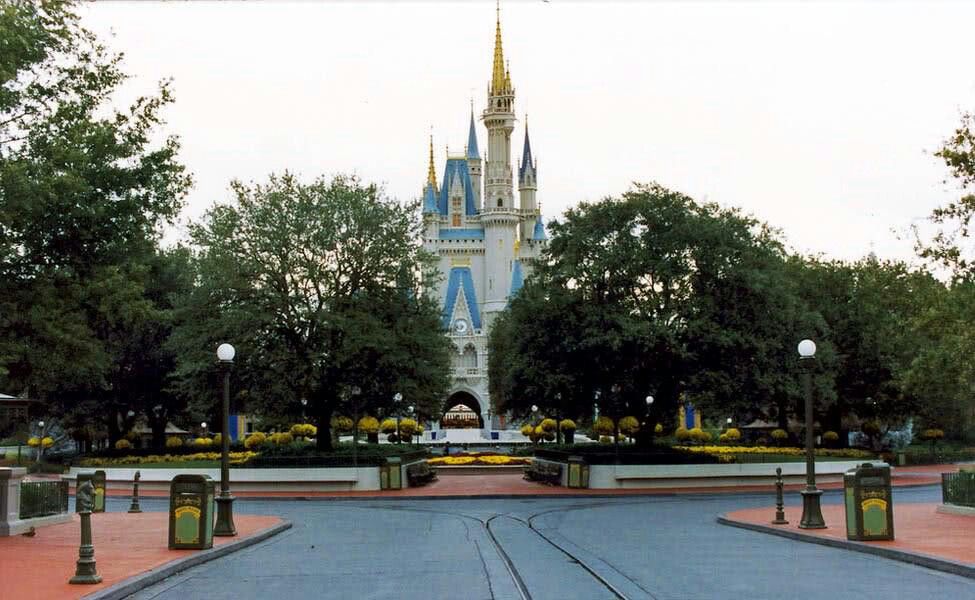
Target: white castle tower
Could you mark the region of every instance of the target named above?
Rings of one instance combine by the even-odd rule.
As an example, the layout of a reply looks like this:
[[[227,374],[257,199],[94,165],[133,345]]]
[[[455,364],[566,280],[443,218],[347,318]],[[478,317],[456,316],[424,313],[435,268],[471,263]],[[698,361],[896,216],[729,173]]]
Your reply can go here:
[[[489,430],[504,428],[504,415],[497,415],[489,396],[487,383],[488,333],[498,313],[505,309],[510,297],[520,289],[547,240],[537,201],[537,162],[533,162],[526,125],[521,163],[518,172],[519,205],[515,207],[511,146],[511,136],[515,128],[515,92],[503,53],[499,10],[498,12],[491,78],[487,91],[487,105],[481,115],[487,134],[486,158],[482,165],[473,110],[471,114],[467,145],[464,154],[448,154],[438,188],[432,137],[430,141],[428,174],[423,193],[424,247],[439,257],[439,267],[443,277],[435,292],[441,302],[444,328],[452,343],[452,386],[444,402],[445,411],[456,405],[466,406],[478,414],[484,430],[477,435],[489,436]]]

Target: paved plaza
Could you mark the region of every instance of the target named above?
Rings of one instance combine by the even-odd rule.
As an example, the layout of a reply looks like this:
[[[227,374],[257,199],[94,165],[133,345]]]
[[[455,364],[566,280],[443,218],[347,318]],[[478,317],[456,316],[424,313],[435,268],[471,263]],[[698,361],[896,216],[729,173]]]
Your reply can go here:
[[[439,500],[243,501],[237,505],[240,512],[278,515],[293,522],[293,528],[253,547],[187,571],[137,593],[133,598],[166,600],[306,597],[311,598],[429,599],[433,598],[593,600],[613,598],[671,600],[732,598],[773,599],[975,598],[975,581],[881,558],[719,525],[715,519],[718,514],[769,505],[767,493],[604,498],[460,499]],[[897,503],[939,501],[939,490],[934,487],[896,489],[894,498]],[[798,494],[787,495],[788,518],[799,519]],[[164,510],[162,499],[146,499],[147,510]],[[826,491],[825,504],[839,504],[839,491]]]

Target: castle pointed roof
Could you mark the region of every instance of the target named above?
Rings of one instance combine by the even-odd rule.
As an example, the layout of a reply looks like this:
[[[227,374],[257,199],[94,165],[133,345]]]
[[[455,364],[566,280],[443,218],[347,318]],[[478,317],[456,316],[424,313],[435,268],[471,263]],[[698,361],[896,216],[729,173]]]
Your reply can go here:
[[[476,133],[474,115],[472,110],[470,119],[469,134],[466,157],[469,159],[480,159]]]
[[[498,2],[497,11],[496,30],[491,87],[491,94],[496,95],[500,94],[508,88],[507,83],[509,78],[505,68],[505,63],[503,55],[501,30],[500,21],[500,2]]]
[[[522,157],[522,161],[519,170],[519,179],[522,180],[525,174],[528,169],[534,169],[534,165],[531,152],[529,133],[527,122],[527,117],[526,115],[525,133]]]
[[[532,240],[539,241],[544,241],[548,239],[544,224],[540,215],[539,215],[536,220],[535,226],[533,231]]]
[[[438,206],[441,215],[448,215],[449,201],[451,182],[461,187],[465,200],[465,214],[469,216],[477,214],[477,210],[474,198],[474,190],[466,157],[452,157],[448,157],[439,195]]]
[[[428,183],[424,188],[423,201],[423,213],[439,213],[436,189],[433,184]]]
[[[517,259],[513,261],[512,276],[509,298],[515,296],[523,286],[524,280],[521,261]]]
[[[437,182],[435,170],[433,151],[433,139],[431,133],[429,144],[429,155],[428,174],[428,178],[427,183],[435,188],[437,187]]]

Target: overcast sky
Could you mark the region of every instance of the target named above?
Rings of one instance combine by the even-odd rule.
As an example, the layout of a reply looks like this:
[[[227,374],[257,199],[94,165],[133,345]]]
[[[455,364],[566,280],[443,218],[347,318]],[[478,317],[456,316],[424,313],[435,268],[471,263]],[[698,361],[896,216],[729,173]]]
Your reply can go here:
[[[960,111],[975,109],[975,67],[971,36],[975,3],[568,2],[503,1],[501,11],[505,58],[509,60],[519,122],[514,134],[513,154],[520,157],[525,113],[529,115],[533,151],[539,163],[539,199],[547,220],[579,202],[622,193],[635,181],[655,181],[702,199],[739,207],[782,230],[790,246],[802,252],[854,259],[872,250],[882,257],[911,258],[911,241],[897,236],[955,194],[942,165],[931,154],[959,123]],[[287,168],[305,177],[353,172],[385,186],[389,194],[402,199],[418,196],[425,180],[428,133],[433,126],[438,174],[442,172],[446,146],[457,152],[465,145],[471,98],[480,113],[491,71],[495,21],[494,2],[415,3],[400,2],[103,2],[83,6],[84,23],[125,55],[125,69],[134,76],[119,99],[151,91],[159,78],[173,77],[176,102],[166,111],[166,131],[182,137],[182,158],[197,179],[185,212],[195,219],[215,201],[226,201],[230,179],[257,180]],[[482,153],[487,133],[478,125]]]

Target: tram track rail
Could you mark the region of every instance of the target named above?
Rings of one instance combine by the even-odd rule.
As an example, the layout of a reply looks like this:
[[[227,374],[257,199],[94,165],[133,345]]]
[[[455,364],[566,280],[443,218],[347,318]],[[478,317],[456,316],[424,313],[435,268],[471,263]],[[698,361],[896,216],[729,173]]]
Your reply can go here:
[[[510,554],[492,526],[498,519],[506,519],[516,522],[567,558],[570,563],[578,566],[617,600],[638,600],[622,590],[605,576],[585,558],[555,541],[536,526],[533,519],[552,513],[611,505],[630,504],[643,504],[647,500],[630,502],[608,502],[577,504],[555,509],[549,509],[524,517],[520,517],[507,513],[497,514],[485,519],[458,512],[428,508],[404,507],[385,504],[380,505],[372,504],[357,505],[357,508],[426,513],[453,517],[476,522],[481,526],[498,554],[522,600],[535,600],[530,587]],[[644,592],[647,598],[654,599],[654,595],[640,584],[610,564],[606,563],[616,574]]]

